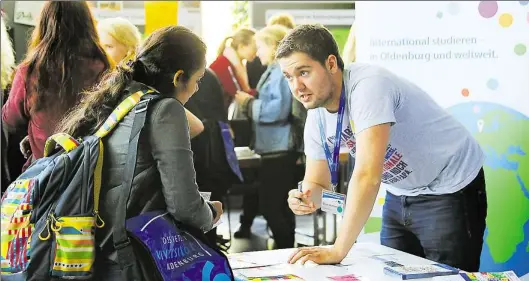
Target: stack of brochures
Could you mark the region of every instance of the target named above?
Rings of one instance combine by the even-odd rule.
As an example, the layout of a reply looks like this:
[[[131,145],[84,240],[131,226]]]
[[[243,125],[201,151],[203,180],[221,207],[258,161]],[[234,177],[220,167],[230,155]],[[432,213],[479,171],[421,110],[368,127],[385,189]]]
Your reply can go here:
[[[393,276],[398,277],[403,280],[415,279],[424,278],[431,278],[437,276],[455,275],[459,273],[459,270],[444,264],[431,264],[429,265],[413,265],[405,266],[389,267],[384,267],[384,273]]]

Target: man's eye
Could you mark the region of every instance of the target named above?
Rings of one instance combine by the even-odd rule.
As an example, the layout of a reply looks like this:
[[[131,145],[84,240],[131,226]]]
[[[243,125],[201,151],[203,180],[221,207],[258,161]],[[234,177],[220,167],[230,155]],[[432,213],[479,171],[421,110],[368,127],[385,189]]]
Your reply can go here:
[[[299,74],[301,74],[301,76],[307,76],[308,75],[308,71],[303,71]]]

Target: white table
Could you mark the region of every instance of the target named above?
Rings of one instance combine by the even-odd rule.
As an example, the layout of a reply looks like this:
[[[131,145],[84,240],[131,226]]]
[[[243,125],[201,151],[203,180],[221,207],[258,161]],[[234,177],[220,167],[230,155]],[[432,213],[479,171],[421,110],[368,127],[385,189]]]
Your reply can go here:
[[[261,156],[252,151],[251,151],[249,147],[235,147],[235,150],[236,154],[239,164],[240,168],[256,168],[260,166],[261,160]]]
[[[257,261],[261,261],[278,264],[262,269],[273,275],[279,272],[283,272],[293,274],[302,278],[306,281],[318,281],[331,280],[326,277],[352,274],[363,277],[370,281],[395,281],[401,279],[383,274],[383,269],[386,265],[381,261],[371,258],[375,255],[380,255],[387,260],[391,260],[406,265],[425,265],[434,263],[434,262],[374,243],[356,243],[351,250],[340,266],[332,265],[317,265],[313,263],[304,265],[296,264],[291,265],[287,263],[288,256],[295,249],[289,249],[269,251],[249,252],[234,254],[229,255],[230,263],[234,268],[234,273],[238,272],[242,273],[245,269],[235,269],[240,265],[240,261],[250,262]],[[420,280],[433,280],[431,279],[417,279]]]

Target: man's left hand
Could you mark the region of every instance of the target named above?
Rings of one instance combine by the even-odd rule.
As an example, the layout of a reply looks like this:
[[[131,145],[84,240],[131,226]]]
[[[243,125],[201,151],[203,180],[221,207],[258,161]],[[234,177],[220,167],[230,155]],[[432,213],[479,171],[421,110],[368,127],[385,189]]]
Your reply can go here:
[[[299,260],[301,264],[305,264],[309,260],[314,262],[318,264],[336,264],[341,262],[345,256],[342,254],[334,247],[311,247],[299,248],[294,251],[290,256],[288,262],[292,264],[296,263]]]

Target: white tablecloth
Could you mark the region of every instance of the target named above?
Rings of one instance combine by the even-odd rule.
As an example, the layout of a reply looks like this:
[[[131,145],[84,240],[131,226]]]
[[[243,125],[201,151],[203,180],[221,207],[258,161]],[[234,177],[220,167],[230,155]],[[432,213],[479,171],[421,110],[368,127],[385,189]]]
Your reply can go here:
[[[424,265],[433,264],[434,262],[374,243],[356,243],[351,250],[340,266],[332,265],[317,265],[313,263],[304,265],[296,264],[291,265],[287,263],[288,256],[292,253],[293,249],[289,249],[269,251],[249,252],[228,255],[235,272],[244,273],[248,269],[236,269],[234,268],[240,267],[254,263],[276,264],[262,270],[271,275],[278,275],[282,273],[287,273],[296,275],[307,281],[318,281],[331,280],[326,277],[333,276],[338,276],[352,274],[363,277],[361,280],[378,281],[390,281],[401,280],[398,278],[389,276],[383,273],[383,269],[386,265],[381,261],[374,258],[372,256],[383,255],[379,257],[405,265]],[[421,280],[433,280],[431,279],[418,279]]]

